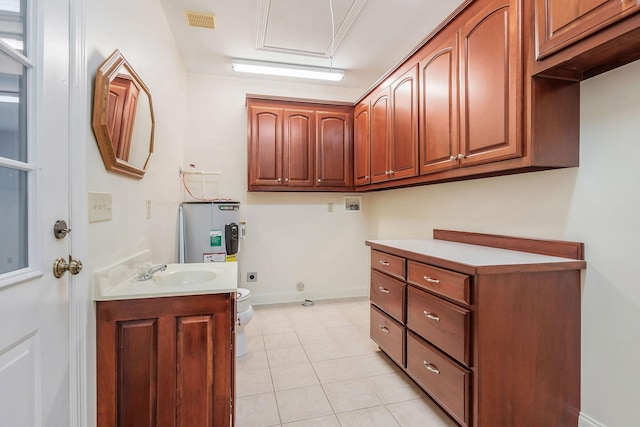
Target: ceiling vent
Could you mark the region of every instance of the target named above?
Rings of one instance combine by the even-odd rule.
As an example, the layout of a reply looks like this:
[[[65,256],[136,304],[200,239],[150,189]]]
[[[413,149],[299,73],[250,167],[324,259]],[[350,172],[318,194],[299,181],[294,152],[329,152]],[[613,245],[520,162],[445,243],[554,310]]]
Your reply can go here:
[[[215,29],[215,14],[211,14],[191,11],[185,10],[184,12],[188,25],[192,27],[197,27],[211,29]]]

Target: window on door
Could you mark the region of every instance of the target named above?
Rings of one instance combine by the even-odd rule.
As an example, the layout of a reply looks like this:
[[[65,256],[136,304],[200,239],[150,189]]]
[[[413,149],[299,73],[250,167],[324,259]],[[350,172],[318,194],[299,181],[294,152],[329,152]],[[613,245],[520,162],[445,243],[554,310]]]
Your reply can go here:
[[[33,65],[26,47],[27,18],[27,0],[0,0],[0,219],[0,285],[8,273],[16,272],[29,266],[29,214],[34,166],[30,158],[30,134],[28,124],[32,102],[29,102],[29,89],[34,86],[30,83]]]

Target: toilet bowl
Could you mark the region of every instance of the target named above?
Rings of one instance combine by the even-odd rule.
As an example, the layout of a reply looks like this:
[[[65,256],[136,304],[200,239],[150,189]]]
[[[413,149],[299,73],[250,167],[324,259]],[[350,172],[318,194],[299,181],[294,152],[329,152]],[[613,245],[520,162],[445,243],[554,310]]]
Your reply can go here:
[[[253,310],[250,304],[250,290],[243,288],[237,288],[237,301],[236,299],[237,308],[236,337],[235,341],[236,345],[235,350],[235,356],[240,357],[248,352],[248,347],[245,332],[245,326],[249,323],[253,316]]]

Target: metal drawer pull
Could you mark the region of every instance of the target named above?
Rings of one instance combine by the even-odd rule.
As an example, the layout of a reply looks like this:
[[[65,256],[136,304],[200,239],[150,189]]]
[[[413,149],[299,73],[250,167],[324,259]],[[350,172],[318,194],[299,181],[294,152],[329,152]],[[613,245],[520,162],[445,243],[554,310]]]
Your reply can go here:
[[[427,311],[423,311],[423,314],[428,318],[435,321],[440,321],[440,317],[434,314]]]
[[[390,334],[390,331],[386,326],[380,325],[379,324],[379,329],[383,332],[388,334],[389,332]]]
[[[390,292],[389,290],[384,288],[385,287],[379,287],[380,292],[387,294],[391,293]]]
[[[384,266],[388,266],[391,264],[388,262],[380,260],[379,263]]]
[[[431,283],[440,283],[440,280],[438,279],[434,279],[428,276],[423,276],[424,280]]]
[[[440,374],[440,370],[439,370],[433,365],[426,361],[423,361],[423,363],[426,369],[435,374]]]

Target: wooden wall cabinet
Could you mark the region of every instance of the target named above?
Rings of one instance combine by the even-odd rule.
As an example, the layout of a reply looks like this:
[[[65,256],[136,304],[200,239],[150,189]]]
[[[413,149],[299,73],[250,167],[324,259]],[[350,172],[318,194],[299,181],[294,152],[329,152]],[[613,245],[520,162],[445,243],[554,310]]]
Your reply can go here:
[[[371,134],[371,181],[356,186],[358,190],[368,191],[542,170],[563,167],[577,166],[579,161],[579,88],[575,81],[543,78],[531,75],[527,57],[529,46],[526,35],[532,28],[530,4],[522,0],[478,0],[468,4],[454,15],[440,30],[406,60],[402,66],[361,102],[370,104]],[[397,75],[407,73],[415,67],[417,71],[418,137],[419,173],[388,179],[388,165],[382,158],[384,136],[397,132],[390,118],[393,104],[391,85]],[[412,128],[405,124],[403,130]]]
[[[353,153],[352,138],[353,126],[352,122],[353,108],[349,106],[296,102],[289,100],[265,99],[247,97],[248,117],[248,187],[250,191],[345,191],[353,188]]]
[[[401,68],[395,73],[369,98],[371,119],[370,135],[371,149],[371,174],[370,182],[374,183],[411,177],[418,175],[418,161],[417,157],[418,143],[418,78],[417,63],[409,66]]]
[[[580,400],[580,270],[584,268],[582,243],[538,240],[440,230],[434,230],[434,240],[366,241],[371,248],[370,335],[379,347],[460,425],[479,427],[508,426],[536,427],[541,426],[577,426]],[[494,248],[509,249],[497,252]]]
[[[130,426],[142,427],[169,426],[203,426],[226,427],[233,425],[234,377],[235,293],[97,302],[97,427]]]
[[[581,40],[597,31],[622,19],[630,14],[637,12],[639,7],[637,0],[535,0],[536,26],[536,59],[542,59],[568,46]]]
[[[352,119],[352,111],[316,111],[317,138],[315,156],[316,165],[315,186],[321,188],[335,188],[350,189],[353,185],[352,143],[351,138],[353,126]]]
[[[636,60],[640,58],[640,1],[636,0],[535,0],[532,13],[535,20],[535,29],[531,32],[534,45],[531,57],[533,74],[573,80],[582,80]]]
[[[371,159],[371,150],[370,109],[369,102],[361,102],[355,107],[354,116],[354,185],[359,186],[368,185],[371,181],[370,177],[371,171],[370,161]]]

